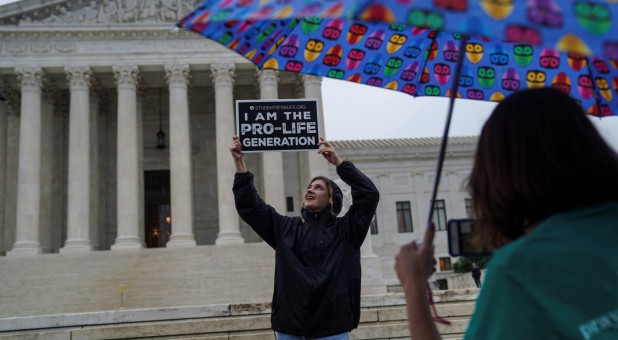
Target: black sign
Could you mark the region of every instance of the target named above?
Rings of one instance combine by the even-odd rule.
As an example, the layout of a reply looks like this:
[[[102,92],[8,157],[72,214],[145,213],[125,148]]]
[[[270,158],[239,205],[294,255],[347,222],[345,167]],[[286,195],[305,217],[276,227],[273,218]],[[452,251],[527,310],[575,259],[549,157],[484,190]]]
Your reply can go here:
[[[269,100],[236,100],[236,130],[241,142],[243,152],[288,151],[317,150],[320,136],[319,131],[317,105],[317,99],[292,99],[278,100],[273,99]]]

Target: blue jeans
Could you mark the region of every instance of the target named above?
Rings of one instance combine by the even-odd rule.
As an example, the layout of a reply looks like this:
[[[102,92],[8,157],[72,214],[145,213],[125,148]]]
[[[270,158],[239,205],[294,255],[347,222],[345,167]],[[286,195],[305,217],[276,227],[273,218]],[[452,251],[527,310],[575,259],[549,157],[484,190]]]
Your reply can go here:
[[[349,336],[347,332],[331,336],[315,338],[294,335],[282,333],[277,332],[277,339],[280,340],[348,340]]]

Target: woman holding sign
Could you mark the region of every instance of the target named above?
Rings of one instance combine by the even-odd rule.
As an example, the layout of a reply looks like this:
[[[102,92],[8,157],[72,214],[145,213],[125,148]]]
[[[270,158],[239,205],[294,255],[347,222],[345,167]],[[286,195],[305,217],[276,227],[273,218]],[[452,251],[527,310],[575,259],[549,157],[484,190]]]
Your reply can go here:
[[[277,332],[278,339],[348,339],[348,332],[358,326],[360,315],[361,266],[360,259],[360,248],[366,236],[379,200],[378,190],[371,181],[350,162],[341,160],[333,146],[321,138],[319,154],[336,167],[338,175],[351,189],[353,203],[344,217],[337,217],[342,208],[343,194],[339,187],[330,179],[320,176],[311,180],[303,197],[302,217],[291,217],[280,214],[264,202],[258,194],[253,181],[254,175],[246,169],[239,136],[234,136],[230,150],[236,166],[236,173],[233,188],[237,210],[241,218],[253,228],[260,237],[274,249],[276,260],[271,322],[273,330]]]

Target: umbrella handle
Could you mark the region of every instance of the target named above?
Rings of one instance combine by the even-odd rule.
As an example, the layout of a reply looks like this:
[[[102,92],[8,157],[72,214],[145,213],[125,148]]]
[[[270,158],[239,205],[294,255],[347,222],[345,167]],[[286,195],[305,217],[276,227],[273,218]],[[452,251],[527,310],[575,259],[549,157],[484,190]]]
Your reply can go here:
[[[435,179],[433,189],[427,225],[429,226],[433,218],[434,206],[440,181],[447,143],[448,141],[448,137],[456,95],[458,88],[459,80],[464,57],[465,46],[469,38],[468,34],[462,34],[460,42],[458,56],[455,73],[450,90],[448,112],[445,126],[441,142]]]

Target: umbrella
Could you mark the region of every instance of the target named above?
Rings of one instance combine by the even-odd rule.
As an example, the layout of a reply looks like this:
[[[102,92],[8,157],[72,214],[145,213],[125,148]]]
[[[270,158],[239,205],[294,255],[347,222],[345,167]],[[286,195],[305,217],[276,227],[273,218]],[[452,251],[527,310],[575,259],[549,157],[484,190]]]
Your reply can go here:
[[[279,0],[207,0],[200,5],[179,24],[211,21],[254,20],[315,17],[325,18],[339,18],[345,20],[378,21],[402,24],[450,32],[475,33],[505,41],[529,43],[538,46],[553,47],[583,54],[594,54],[610,60],[618,61],[618,28],[612,23],[612,19],[618,17],[618,6],[615,1],[599,0],[483,0],[476,1],[460,0]]]
[[[347,80],[404,92],[413,95],[449,96],[450,102],[438,164],[432,200],[432,205],[436,197],[455,97],[482,100],[499,100],[519,88],[541,86],[555,86],[575,97],[590,114],[608,115],[617,113],[618,81],[618,29],[610,19],[618,15],[618,5],[599,0],[577,1],[530,0],[526,1],[486,0],[475,2],[463,0],[396,0],[374,1],[328,0],[206,0],[177,25],[212,39],[244,56],[260,68],[267,68]],[[428,220],[432,220],[432,208]]]

